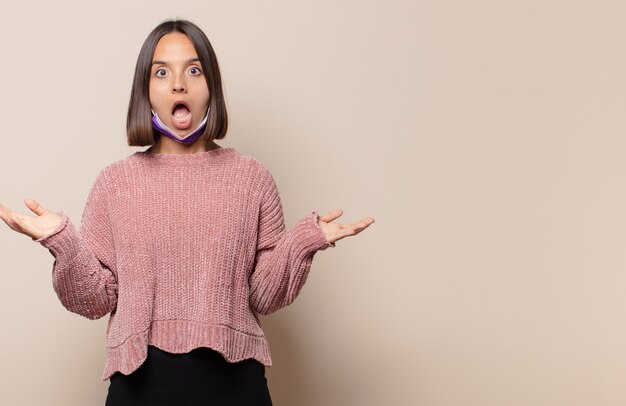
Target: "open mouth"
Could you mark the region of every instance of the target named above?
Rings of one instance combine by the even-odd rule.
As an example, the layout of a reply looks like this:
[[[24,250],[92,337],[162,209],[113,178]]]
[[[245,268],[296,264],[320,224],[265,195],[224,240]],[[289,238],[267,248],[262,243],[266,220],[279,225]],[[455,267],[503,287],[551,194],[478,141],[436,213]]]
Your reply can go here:
[[[188,128],[191,124],[192,119],[192,115],[191,111],[189,107],[186,103],[181,101],[174,102],[174,105],[172,111],[172,121],[175,126],[179,129],[183,130]]]

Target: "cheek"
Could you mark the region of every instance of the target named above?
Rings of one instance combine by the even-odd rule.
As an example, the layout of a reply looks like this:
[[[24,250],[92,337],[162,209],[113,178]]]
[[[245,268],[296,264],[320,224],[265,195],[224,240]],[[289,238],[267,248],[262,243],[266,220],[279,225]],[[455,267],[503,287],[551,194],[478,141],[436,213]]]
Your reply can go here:
[[[204,78],[203,78],[198,81],[196,89],[197,89],[197,99],[200,100],[203,105],[208,106],[209,96],[209,91],[208,86]]]
[[[200,92],[194,96],[194,110],[200,111],[204,112],[208,107],[209,103],[209,97],[208,93],[204,92]]]
[[[154,104],[154,99],[156,91],[156,90],[153,84],[150,84],[148,88],[148,94],[149,100],[151,104]]]
[[[154,107],[159,108],[165,99],[166,98],[162,97],[163,91],[161,88],[162,87],[150,85],[148,90],[149,100],[150,104]]]
[[[205,110],[208,108],[209,102],[209,93],[204,91],[201,97],[202,103],[201,101],[202,109]]]

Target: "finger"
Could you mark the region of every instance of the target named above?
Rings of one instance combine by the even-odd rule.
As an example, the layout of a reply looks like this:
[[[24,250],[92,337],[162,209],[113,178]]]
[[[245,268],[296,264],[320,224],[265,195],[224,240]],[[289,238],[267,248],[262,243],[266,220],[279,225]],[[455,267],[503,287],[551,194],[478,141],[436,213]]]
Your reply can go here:
[[[320,216],[320,219],[325,222],[328,223],[340,217],[343,213],[344,212],[340,209],[336,209],[329,212],[322,216]]]
[[[12,220],[15,225],[15,230],[24,234],[28,235],[32,237],[34,232],[34,230],[29,222],[29,217],[18,213],[14,213],[11,217]]]
[[[1,204],[0,205],[0,218],[1,218],[6,221],[6,220],[10,214],[10,210]]]
[[[356,224],[365,228],[374,223],[375,222],[374,218],[370,217],[367,217],[362,219]]]
[[[375,221],[372,220],[363,220],[353,225],[353,228],[355,232],[356,235],[365,229]]]
[[[30,226],[25,219],[29,218],[19,213],[13,212],[7,208],[0,205],[0,216],[5,223],[13,230],[21,233],[30,235],[33,230]]]
[[[372,218],[366,218],[356,223],[350,224],[340,224],[334,223],[339,226],[341,230],[342,237],[356,235],[365,229],[374,222]]]
[[[17,217],[18,216],[14,213],[3,218],[3,221],[13,230],[18,232],[22,232],[22,227],[21,220]]]
[[[0,219],[2,219],[7,225],[13,229],[14,223],[12,219],[13,212],[6,207],[1,204],[0,205]]]
[[[337,226],[338,226],[343,229],[358,229],[360,230],[365,228],[374,223],[374,219],[370,217],[367,217],[357,222],[348,224],[342,223],[333,223]]]
[[[32,199],[28,198],[27,197],[24,201],[27,207],[32,211],[39,216],[40,216],[46,213],[46,209],[45,209],[36,201]]]

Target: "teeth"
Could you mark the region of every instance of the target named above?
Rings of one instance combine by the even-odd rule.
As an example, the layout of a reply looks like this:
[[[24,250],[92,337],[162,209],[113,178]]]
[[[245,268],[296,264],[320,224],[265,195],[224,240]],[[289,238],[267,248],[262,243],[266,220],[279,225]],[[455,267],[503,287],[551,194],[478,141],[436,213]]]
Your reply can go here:
[[[181,123],[187,121],[191,116],[191,112],[186,115],[186,116],[178,118],[179,117],[173,116],[172,116],[174,121],[181,122]]]

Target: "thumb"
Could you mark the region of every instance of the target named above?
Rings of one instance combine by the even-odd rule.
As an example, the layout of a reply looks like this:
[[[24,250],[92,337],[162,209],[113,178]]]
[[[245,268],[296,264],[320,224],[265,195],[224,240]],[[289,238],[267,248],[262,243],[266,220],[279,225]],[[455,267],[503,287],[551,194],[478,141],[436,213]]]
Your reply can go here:
[[[331,211],[320,217],[321,220],[327,223],[329,223],[338,218],[344,213],[341,209],[335,209]]]
[[[42,207],[39,203],[32,199],[28,198],[27,197],[24,201],[24,202],[29,209],[39,216],[43,215],[48,211]]]

